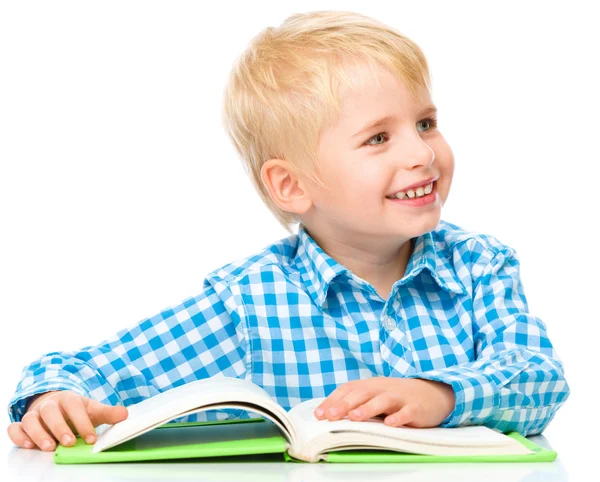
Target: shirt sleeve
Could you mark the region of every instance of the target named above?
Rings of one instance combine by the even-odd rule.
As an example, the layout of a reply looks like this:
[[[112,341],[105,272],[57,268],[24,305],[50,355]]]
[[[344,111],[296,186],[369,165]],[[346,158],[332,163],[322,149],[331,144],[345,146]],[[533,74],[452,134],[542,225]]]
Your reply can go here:
[[[539,318],[530,314],[520,277],[520,265],[518,255],[513,249],[506,247],[491,258],[483,256],[479,263],[486,263],[481,275],[473,283],[473,332],[475,357],[474,362],[418,373],[410,377],[440,381],[452,385],[456,399],[455,408],[439,426],[446,427],[481,424],[505,432],[516,431],[525,436],[541,433],[568,398],[570,391],[564,376],[563,365],[548,337],[545,325]]]
[[[78,350],[47,353],[23,368],[20,381],[8,407],[10,422],[19,422],[23,416],[28,399],[36,394],[54,390],[69,390],[109,405],[130,405],[185,383],[218,375],[241,378],[247,374],[247,339],[244,322],[243,303],[236,303],[228,286],[222,282],[212,283],[206,278],[202,293],[163,310],[159,313],[117,333],[112,337],[95,346],[87,346]]]

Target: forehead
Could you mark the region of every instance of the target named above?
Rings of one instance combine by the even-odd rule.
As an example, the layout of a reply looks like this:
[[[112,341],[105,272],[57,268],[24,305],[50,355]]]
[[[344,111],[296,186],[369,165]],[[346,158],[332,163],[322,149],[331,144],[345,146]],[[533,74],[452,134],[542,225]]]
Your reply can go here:
[[[412,93],[404,80],[384,67],[376,67],[374,72],[367,66],[358,66],[349,73],[352,77],[351,85],[344,85],[340,90],[340,116],[334,124],[339,127],[352,129],[356,128],[356,122],[364,124],[364,120],[372,120],[377,117],[390,116],[406,117],[415,114],[425,106],[431,104],[431,96],[428,87],[418,87],[416,95]]]

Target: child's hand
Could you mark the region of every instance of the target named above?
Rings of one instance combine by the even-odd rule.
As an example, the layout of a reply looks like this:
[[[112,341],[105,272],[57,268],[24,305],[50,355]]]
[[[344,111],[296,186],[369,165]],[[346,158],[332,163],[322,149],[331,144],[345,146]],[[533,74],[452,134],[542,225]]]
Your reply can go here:
[[[455,405],[455,395],[451,386],[440,382],[421,379],[386,377],[385,376],[348,382],[334,390],[315,410],[315,417],[319,419],[338,420],[347,415],[350,420],[363,421],[381,414],[387,415],[383,423],[392,426],[406,425],[421,428],[438,426],[452,411]]]
[[[102,424],[114,424],[127,418],[128,412],[124,406],[110,406],[68,390],[47,392],[34,399],[20,422],[14,422],[8,426],[8,435],[13,442],[20,447],[27,448],[40,448],[44,451],[53,451],[55,447],[55,441],[59,441],[65,446],[73,445],[75,441],[74,433],[77,432],[88,444],[95,443],[96,439],[95,427]]]

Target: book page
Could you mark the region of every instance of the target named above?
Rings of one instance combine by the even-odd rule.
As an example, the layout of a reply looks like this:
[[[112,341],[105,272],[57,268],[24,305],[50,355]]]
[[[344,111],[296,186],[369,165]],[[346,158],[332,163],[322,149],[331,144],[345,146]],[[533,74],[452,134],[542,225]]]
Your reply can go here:
[[[367,421],[355,421],[345,418],[337,421],[319,420],[314,415],[314,410],[326,398],[319,398],[303,402],[295,406],[289,411],[289,415],[297,429],[299,438],[305,443],[321,434],[346,431],[367,433],[383,436],[387,438],[410,441],[417,443],[463,447],[482,446],[494,446],[513,445],[511,438],[500,432],[484,426],[478,425],[450,428],[434,427],[430,428],[398,427],[386,426],[381,418],[373,418]]]
[[[219,404],[221,408],[239,408],[243,405],[248,404],[262,407],[276,416],[288,432],[286,438],[295,439],[295,432],[287,413],[265,390],[249,381],[241,379],[226,377],[214,377],[188,383],[166,391],[135,404],[127,407],[129,413],[128,418],[123,421],[105,428],[98,432],[98,438],[91,453],[97,453],[129,440],[187,413],[211,409],[213,405]]]
[[[285,425],[290,422],[283,420],[271,411],[261,406],[246,402],[242,403],[228,402],[227,403],[213,404],[205,406],[200,409],[195,409],[181,415],[186,416],[200,411],[211,410],[218,410],[226,408],[235,408],[245,410],[254,414],[259,415],[272,422],[280,431],[290,445],[293,444],[296,431],[293,425]]]

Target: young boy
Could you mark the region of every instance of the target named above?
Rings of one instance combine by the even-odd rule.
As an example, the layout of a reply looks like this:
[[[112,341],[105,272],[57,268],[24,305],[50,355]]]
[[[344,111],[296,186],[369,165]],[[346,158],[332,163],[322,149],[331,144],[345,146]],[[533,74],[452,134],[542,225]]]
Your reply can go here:
[[[562,365],[540,319],[529,313],[521,281],[517,253],[492,236],[470,232],[439,218],[449,193],[454,169],[453,153],[437,127],[427,62],[418,46],[382,23],[355,13],[325,11],[292,15],[278,28],[266,28],[236,62],[225,92],[224,124],[263,200],[291,235],[248,257],[226,265],[207,274],[201,293],[123,330],[101,344],[74,351],[48,353],[24,368],[22,378],[9,405],[9,436],[17,446],[54,450],[56,441],[72,446],[76,432],[93,444],[96,426],[126,419],[127,406],[187,382],[214,376],[244,377],[262,387],[287,409],[308,398],[326,397],[315,413],[317,418],[365,420],[382,414],[391,426],[444,427],[477,424],[528,435],[541,433],[570,395]],[[239,410],[194,414],[173,421],[185,421],[248,416]],[[289,228],[298,221],[297,235]]]

